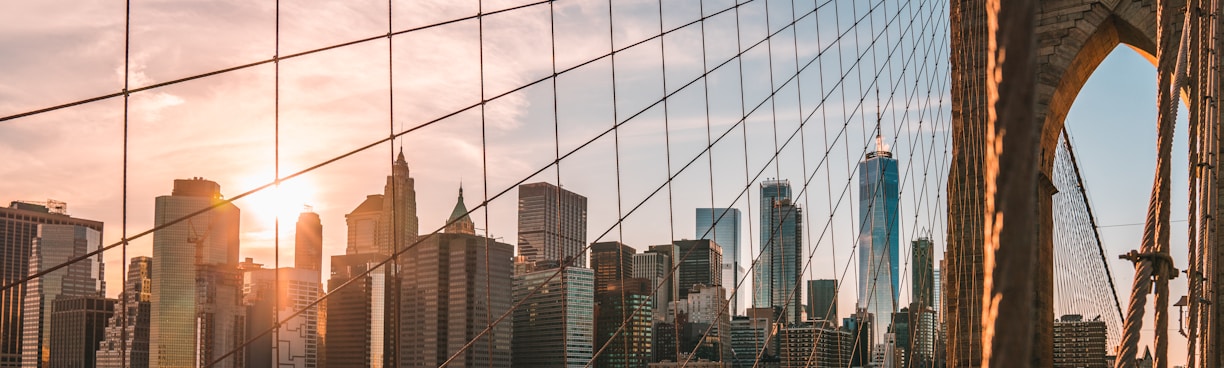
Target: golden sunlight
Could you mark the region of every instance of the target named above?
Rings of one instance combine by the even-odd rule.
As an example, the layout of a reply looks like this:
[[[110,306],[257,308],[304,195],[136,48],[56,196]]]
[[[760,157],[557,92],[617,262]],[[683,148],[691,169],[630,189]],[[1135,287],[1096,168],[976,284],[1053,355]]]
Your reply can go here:
[[[291,226],[306,205],[314,203],[317,194],[315,187],[311,181],[305,178],[297,178],[280,183],[279,187],[270,187],[242,199],[238,204],[242,211],[244,217],[249,216],[256,219],[263,224],[269,225],[273,224],[278,216]],[[266,183],[268,179],[261,177],[249,177],[243,180],[246,188],[259,186]],[[283,223],[282,229],[286,228]]]

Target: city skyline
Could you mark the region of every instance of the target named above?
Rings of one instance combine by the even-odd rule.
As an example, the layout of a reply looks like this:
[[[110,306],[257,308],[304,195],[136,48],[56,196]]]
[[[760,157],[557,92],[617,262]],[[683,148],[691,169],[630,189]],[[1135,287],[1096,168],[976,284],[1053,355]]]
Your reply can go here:
[[[943,38],[957,19],[944,18],[956,4],[889,1],[879,10],[847,1],[834,9],[801,2],[789,34],[786,10],[756,2],[735,6],[734,29],[727,25],[729,11],[697,26],[680,27],[699,16],[724,9],[726,1],[648,5],[561,2],[515,8],[496,0],[466,5],[439,0],[393,4],[136,4],[129,12],[110,2],[13,4],[1,44],[0,106],[12,120],[0,125],[0,200],[68,202],[73,217],[93,219],[106,225],[98,246],[115,244],[160,222],[157,196],[171,190],[169,182],[199,176],[221,184],[228,199],[272,182],[279,183],[231,203],[243,210],[230,259],[248,258],[279,268],[305,264],[324,273],[332,268],[332,256],[346,254],[346,216],[371,193],[386,193],[384,180],[399,160],[412,168],[419,224],[396,226],[405,230],[397,240],[381,231],[370,239],[386,245],[406,243],[408,235],[428,234],[445,223],[455,188],[467,185],[473,233],[516,246],[518,198],[512,188],[522,182],[546,182],[590,198],[583,246],[596,242],[632,243],[640,253],[649,245],[699,237],[692,208],[733,208],[743,212],[742,255],[727,257],[750,264],[763,245],[760,196],[754,189],[766,176],[796,182],[793,203],[805,210],[799,281],[836,279],[839,289],[839,310],[845,316],[864,295],[855,164],[882,134],[899,161],[901,220],[889,256],[893,310],[914,301],[925,278],[960,274],[959,266],[914,277],[915,263],[939,263],[949,241],[946,225],[953,177],[943,162],[951,152],[951,106],[962,97],[948,92],[946,48],[958,49]],[[1095,203],[1104,254],[1128,252],[1140,233],[1149,187],[1134,174],[1153,166],[1154,74],[1141,45],[1104,50],[1082,77],[1089,82],[1064,100],[1071,139],[1084,154],[1080,157]],[[135,259],[154,255],[156,238],[152,233],[101,255],[104,295],[123,304],[124,269]],[[295,250],[294,221],[311,204],[324,231],[315,251]],[[844,21],[863,14],[890,31],[910,23],[915,31],[877,43],[859,40],[860,23]],[[412,31],[277,62],[246,64],[382,33],[384,29]],[[1182,189],[1189,171],[1182,159],[1174,159],[1173,222],[1193,199]],[[1112,271],[1121,299],[1129,292],[1131,263],[1114,257],[1102,260]],[[131,84],[131,99],[116,95],[29,116],[8,115],[123,91]],[[1175,261],[1185,263],[1186,228],[1174,225],[1170,238]],[[359,147],[365,150],[281,182],[279,179]],[[925,258],[905,246],[925,233],[933,239]],[[191,82],[159,84],[224,68],[247,65]],[[586,147],[583,142],[622,120],[630,122]],[[1187,150],[1183,128],[1175,140],[1174,153]],[[934,304],[962,305],[956,297],[942,301],[937,283]],[[881,12],[897,11],[897,22],[880,23]],[[634,45],[610,58],[600,56],[608,48]],[[896,40],[901,57],[880,58]],[[718,70],[714,67],[740,49],[739,59]],[[1189,290],[1186,278],[1172,280],[1172,290]],[[752,267],[737,295],[750,293]],[[1174,334],[1171,350],[1179,350],[1186,340]],[[412,133],[366,147],[399,131]],[[831,37],[853,28],[854,38]]]

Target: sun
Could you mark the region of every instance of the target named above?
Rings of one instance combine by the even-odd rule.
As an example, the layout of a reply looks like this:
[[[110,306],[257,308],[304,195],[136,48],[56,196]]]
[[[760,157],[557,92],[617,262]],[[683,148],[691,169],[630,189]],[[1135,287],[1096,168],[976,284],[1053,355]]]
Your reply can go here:
[[[282,182],[279,186],[273,186],[252,194],[242,199],[239,207],[243,212],[243,216],[252,216],[264,224],[273,224],[279,216],[283,229],[286,222],[292,224],[308,205],[315,203],[316,191],[313,183],[304,178],[297,178]],[[253,183],[250,187],[264,184],[267,182],[265,178],[261,184],[256,180],[247,180]]]

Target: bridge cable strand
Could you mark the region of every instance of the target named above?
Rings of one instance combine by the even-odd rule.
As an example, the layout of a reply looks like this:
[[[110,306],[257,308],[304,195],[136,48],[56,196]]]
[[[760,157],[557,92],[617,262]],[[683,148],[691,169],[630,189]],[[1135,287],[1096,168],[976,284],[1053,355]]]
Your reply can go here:
[[[1177,277],[1177,273],[1168,254],[1168,239],[1169,165],[1176,115],[1177,103],[1174,97],[1185,82],[1184,73],[1189,32],[1181,32],[1181,41],[1176,49],[1169,48],[1173,33],[1171,20],[1161,19],[1159,61],[1164,64],[1169,56],[1167,50],[1175,52],[1173,80],[1163,73],[1158,73],[1158,151],[1156,175],[1148,211],[1142,243],[1142,253],[1133,251],[1126,256],[1135,263],[1136,271],[1122,342],[1115,367],[1122,368],[1135,367],[1138,339],[1141,330],[1147,295],[1153,288],[1153,276],[1156,290],[1155,321],[1156,366],[1162,367],[1167,363],[1167,312],[1168,290],[1167,283],[1169,278]],[[1161,2],[1160,18],[1168,17],[1172,6]],[[1188,26],[1189,16],[1182,16]]]
[[[633,47],[675,32],[698,23],[701,18],[670,29],[662,35],[656,34],[626,46],[584,61],[553,74],[519,85],[512,89],[488,98],[484,101],[478,101],[422,122],[415,126],[400,130],[392,136],[372,141],[362,146],[352,149],[280,178],[280,182],[291,180],[396,139],[401,139],[405,136],[434,125],[445,120],[478,108],[481,104],[500,100],[506,97],[559,76],[574,73],[581,68],[588,66],[615,54],[622,53]],[[27,282],[120,246],[124,243],[151,235],[155,232],[184,222],[191,218],[211,211],[262,191],[274,186],[278,181],[272,181],[254,187],[237,195],[225,198],[200,209],[140,232],[132,236],[68,260],[44,270],[3,285],[0,292],[22,285]],[[474,20],[476,16],[471,16],[395,32],[389,36],[401,35],[411,31],[417,31],[464,20]],[[613,131],[608,128],[595,137],[580,144],[578,149],[567,151],[562,160]],[[702,18],[706,19],[732,11],[739,7],[759,0],[746,0],[739,4],[728,7]],[[134,89],[129,92],[143,91],[183,82],[188,80],[178,80]],[[500,14],[514,10],[527,8],[535,3],[485,13],[485,15]],[[194,76],[193,80],[231,71],[227,69]],[[635,119],[647,110],[643,109],[619,124],[623,124]],[[298,57],[312,53],[308,51],[287,56],[283,56],[278,60],[284,60],[294,56]],[[710,72],[716,71],[732,61],[734,57],[723,61]],[[703,75],[687,83],[684,88],[707,76]],[[388,34],[369,39],[374,40],[388,37]],[[348,46],[348,43],[329,47],[334,48]],[[764,41],[762,39],[749,48],[754,48]],[[508,188],[498,194],[501,195],[515,188]],[[329,48],[311,50],[316,52],[330,49]],[[538,4],[546,3],[554,0],[547,0]],[[539,170],[547,170],[551,165]],[[658,105],[659,100],[650,106]]]

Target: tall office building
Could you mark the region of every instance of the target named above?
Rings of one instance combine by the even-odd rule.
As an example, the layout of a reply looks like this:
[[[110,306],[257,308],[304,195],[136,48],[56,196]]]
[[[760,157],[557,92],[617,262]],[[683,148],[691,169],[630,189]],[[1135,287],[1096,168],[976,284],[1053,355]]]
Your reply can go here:
[[[744,268],[740,265],[741,213],[737,208],[697,208],[695,213],[696,227],[696,239],[710,239],[722,247],[723,256],[721,285],[727,289],[729,294],[733,293],[744,277]],[[748,292],[735,292],[730,301],[730,309],[734,314],[738,314],[742,305],[739,301],[745,298]]]
[[[721,286],[722,278],[722,248],[712,240],[679,240],[672,242],[676,247],[674,256],[679,263],[677,275],[678,282],[678,298],[683,299],[688,297],[690,291],[699,285],[710,286]]]
[[[899,247],[899,219],[898,208],[899,202],[897,161],[878,138],[876,151],[868,153],[865,160],[859,163],[859,229],[858,306],[875,315],[877,327],[888,326],[888,319],[897,309],[896,303],[899,297],[898,263]],[[876,340],[883,341],[884,328],[875,328]]]
[[[603,353],[596,357],[595,367],[643,367],[652,361],[653,324],[652,319],[654,307],[651,303],[650,295],[654,286],[650,279],[628,278],[621,280],[615,280],[609,284],[603,292],[596,292],[596,304],[595,351],[604,348]]]
[[[322,257],[322,226],[320,216],[309,207],[300,213],[296,224],[295,241],[295,263],[294,268],[305,270],[313,270],[317,273],[321,271]]]
[[[244,270],[244,299],[247,304],[248,338],[272,328],[278,320],[282,320],[301,310],[305,310],[279,326],[276,337],[280,340],[273,341],[273,334],[266,334],[245,348],[247,367],[275,366],[286,368],[317,368],[319,359],[318,308],[309,304],[319,296],[321,289],[318,272],[310,269],[284,268],[278,269],[254,267]]]
[[[58,299],[89,296],[102,298],[105,294],[102,255],[100,254],[85,262],[78,262],[29,281],[25,291],[23,319],[22,367],[45,367],[56,358],[49,350],[53,336],[52,325],[53,302]],[[40,224],[33,242],[28,265],[30,274],[42,272],[98,249],[101,245],[101,232],[85,226]]]
[[[590,249],[591,255],[591,267],[595,273],[595,291],[596,295],[609,290],[610,285],[621,280],[634,277],[634,265],[633,261],[636,250],[629,246],[619,242],[601,242],[592,244]]]
[[[345,216],[347,227],[347,241],[346,254],[379,254],[377,242],[382,214],[384,195],[377,194],[369,196],[352,211]]]
[[[912,272],[912,290],[911,301],[921,303],[924,307],[933,308],[935,304],[935,274],[931,239],[927,237],[921,237],[911,242]]]
[[[801,322],[802,311],[800,306],[803,301],[800,286],[803,256],[802,235],[802,209],[791,202],[791,187],[788,180],[767,180],[760,185],[760,207],[761,259],[754,270],[754,307],[763,308],[776,306],[783,308],[784,317],[779,319],[787,323],[796,323]]]
[[[186,367],[198,365],[198,361],[213,362],[242,343],[245,336],[245,310],[241,298],[241,275],[238,271],[240,209],[232,204],[224,203],[218,183],[198,178],[175,181],[172,195],[156,197],[154,226],[161,227],[197,211],[218,205],[213,209],[155,231],[153,235],[153,283],[151,333],[151,366],[156,367]],[[234,355],[212,366],[222,368],[241,366],[242,355]]]
[[[13,283],[29,275],[34,241],[39,235],[39,229],[41,224],[56,225],[81,226],[97,232],[100,240],[103,226],[101,222],[70,217],[66,212],[66,205],[62,202],[50,201],[44,204],[38,204],[14,201],[7,207],[0,207],[0,278],[6,283]],[[23,300],[26,290],[33,287],[28,283],[26,288],[12,288],[0,292],[0,368],[20,367],[22,363],[23,325],[25,307]],[[87,265],[93,262],[82,262]]]
[[[807,280],[807,294],[808,320],[821,320],[832,321],[835,326],[838,319],[837,296],[838,289],[837,284],[837,280],[829,279],[823,279],[819,280]]]
[[[398,248],[406,247],[417,238],[419,224],[417,214],[416,197],[414,180],[411,176],[401,147],[400,151],[392,167],[392,174],[386,178],[381,215],[378,225],[379,229],[376,240],[376,251],[381,254],[391,254]]]
[[[518,240],[519,254],[534,262],[551,261],[565,262],[572,257],[574,262],[568,266],[586,267],[586,256],[582,252],[586,245],[587,217],[587,198],[546,182],[519,185],[518,190],[519,205],[518,210]]]
[[[633,277],[647,279],[658,289],[652,298],[652,305],[656,306],[653,310],[654,322],[664,322],[668,303],[677,299],[675,293],[677,289],[678,279],[670,276],[675,265],[672,256],[676,247],[673,243],[668,245],[652,246],[646,251],[633,256]]]
[[[328,367],[365,367],[380,368],[386,366],[388,345],[392,342],[386,329],[386,312],[389,306],[386,296],[388,281],[387,267],[373,268],[386,257],[375,253],[332,256],[331,267],[331,277],[327,283],[332,296],[328,299],[326,320],[327,330],[327,343],[324,348]],[[345,288],[339,287],[351,281]],[[363,275],[367,270],[375,270]]]
[[[53,301],[50,306],[51,341],[48,348],[50,357],[47,367],[58,368],[96,367],[96,352],[103,338],[107,321],[114,313],[114,308],[117,301],[99,296],[79,296],[75,297],[61,296]]]
[[[512,308],[513,246],[477,235],[461,195],[447,222],[451,223],[446,232],[428,237],[399,257],[402,325],[399,330],[399,367],[439,367],[471,340],[473,345],[446,365],[452,367],[510,367],[512,325],[509,320],[494,326],[492,331],[477,339],[477,335],[496,318]]]
[[[152,257],[134,256],[129,263],[124,288],[114,314],[107,323],[104,339],[96,352],[96,363],[98,368],[149,368],[149,337],[152,289]]]
[[[1102,368],[1107,367],[1107,346],[1105,322],[1098,319],[1090,321],[1085,321],[1082,315],[1065,315],[1060,319],[1055,321],[1054,328],[1053,368]]]
[[[559,261],[530,262],[526,257],[519,257],[520,262],[535,263],[534,267],[515,267],[532,271],[515,275],[513,290],[515,303],[523,302],[513,313],[513,333],[512,337],[513,367],[585,367],[593,357],[594,329],[594,272],[590,269],[575,266],[559,268]],[[552,278],[560,268],[561,274]]]

